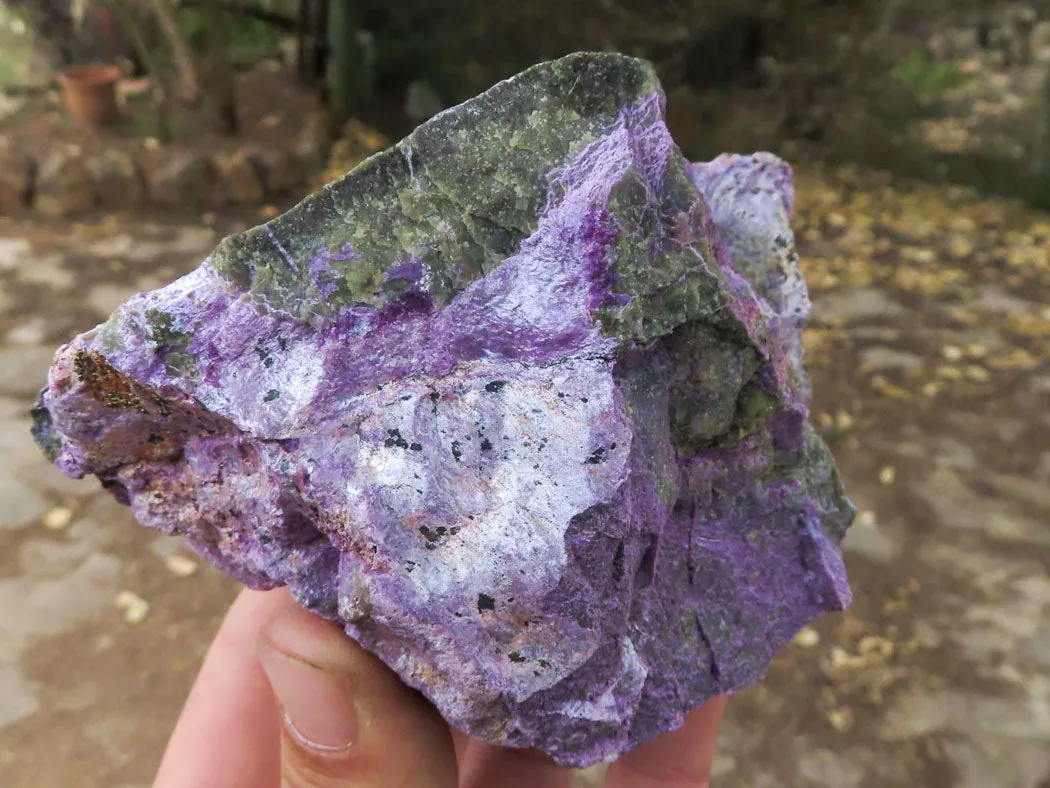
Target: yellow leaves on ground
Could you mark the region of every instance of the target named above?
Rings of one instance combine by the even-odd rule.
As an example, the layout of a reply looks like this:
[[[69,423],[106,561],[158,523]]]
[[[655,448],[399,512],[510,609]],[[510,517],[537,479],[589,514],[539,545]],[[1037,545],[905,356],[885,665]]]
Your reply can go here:
[[[964,369],[964,373],[967,379],[971,380],[978,383],[985,383],[991,381],[991,375],[986,368],[976,365],[969,365]]]
[[[381,133],[356,119],[351,119],[344,126],[338,138],[333,142],[327,167],[318,183],[326,183],[340,177],[374,153],[387,147],[392,143]]]
[[[904,400],[908,400],[913,398],[912,392],[890,381],[884,375],[878,374],[871,378],[871,388],[878,393],[890,398]]]
[[[944,391],[976,394],[992,390],[1000,371],[1032,369],[1040,358],[1050,356],[1050,307],[1040,305],[1050,281],[1050,219],[1014,201],[979,198],[970,190],[939,184],[906,183],[877,172],[864,172],[854,167],[811,166],[797,169],[796,225],[803,271],[813,293],[877,287],[913,311],[926,337],[948,343],[931,347],[918,340],[927,357],[925,365],[900,371],[859,370],[872,390],[885,398],[906,401],[918,397],[927,406]],[[853,328],[835,323],[807,329],[803,337],[809,365],[828,364],[857,342]],[[991,344],[959,338],[955,332],[992,336]]]
[[[948,246],[949,254],[956,260],[968,257],[974,253],[974,244],[967,238],[960,236],[954,236],[949,239]]]
[[[1019,202],[996,199],[977,199],[971,191],[941,184],[905,183],[896,186],[888,175],[875,172],[862,173],[854,168],[808,167],[797,170],[796,227],[803,242],[812,243],[831,237],[846,258],[870,258],[873,253],[893,252],[897,260],[936,270],[948,268],[984,249],[1014,269],[1050,270],[1050,221],[1026,209]]]
[[[998,370],[1018,369],[1023,370],[1028,370],[1033,368],[1038,365],[1039,360],[1033,353],[1021,348],[1014,348],[1009,353],[993,358],[988,361],[988,365]]]
[[[864,618],[850,611],[840,616],[836,632],[822,638],[813,628],[807,627],[796,636],[794,645],[810,650],[822,646],[820,667],[826,683],[819,692],[818,707],[833,731],[842,732],[850,730],[854,723],[852,708],[858,702],[881,704],[888,689],[895,684],[912,676],[917,672],[911,661],[922,650],[936,647],[938,636],[925,625],[902,617],[922,586],[916,578],[895,589],[884,605],[880,615],[873,620]]]
[[[1045,310],[1041,312],[1031,311],[1021,311],[1013,312],[1007,315],[1005,328],[1012,333],[1028,338],[1041,339],[1050,337],[1050,319]]]
[[[929,294],[941,293],[950,286],[964,281],[967,277],[962,270],[948,267],[940,267],[927,270],[910,266],[899,266],[894,274],[891,282],[899,289],[906,292]]]

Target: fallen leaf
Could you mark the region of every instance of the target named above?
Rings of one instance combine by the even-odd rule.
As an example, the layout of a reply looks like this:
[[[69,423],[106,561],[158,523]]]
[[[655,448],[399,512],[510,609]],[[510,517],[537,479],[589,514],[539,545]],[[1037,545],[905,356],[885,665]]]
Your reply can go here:
[[[967,239],[956,236],[952,238],[949,244],[949,251],[952,257],[956,259],[961,259],[970,256],[974,251],[974,245]]]
[[[867,656],[875,656],[885,659],[889,659],[893,655],[895,648],[895,644],[886,638],[874,635],[870,635],[861,639],[858,645],[858,651],[860,655]]]
[[[829,710],[826,714],[826,718],[831,727],[841,733],[846,732],[853,727],[853,712],[847,707]]]
[[[853,655],[840,646],[835,646],[830,649],[829,655],[830,667],[835,671],[844,671],[861,669],[866,666],[866,662],[862,657]]]
[[[996,369],[1029,369],[1034,367],[1038,364],[1038,360],[1035,355],[1022,348],[1015,348],[1009,353],[1003,356],[993,358],[988,361],[988,365]]]
[[[145,619],[149,612],[150,607],[148,602],[137,594],[129,590],[119,592],[115,600],[116,607],[122,611],[124,615],[124,619],[128,624],[135,625],[140,623]]]
[[[965,368],[966,376],[970,379],[977,382],[987,382],[991,379],[991,375],[988,370],[980,366],[972,365]]]
[[[851,429],[855,425],[855,420],[851,414],[844,410],[840,410],[836,413],[835,420],[835,425],[840,431],[845,432]]]
[[[826,217],[826,221],[831,227],[838,228],[844,227],[848,224],[848,220],[842,213],[836,212],[831,212]]]
[[[73,521],[73,511],[68,507],[55,507],[47,512],[43,518],[43,523],[48,529],[55,530],[61,530],[67,527]]]
[[[872,388],[878,392],[886,396],[891,398],[908,400],[913,398],[912,393],[889,381],[883,375],[875,375],[871,380]]]
[[[819,644],[820,640],[820,635],[815,629],[807,626],[798,632],[794,639],[794,643],[803,648],[811,648]]]
[[[194,575],[198,569],[197,563],[184,555],[174,554],[166,558],[165,562],[168,570],[178,577],[184,578]]]

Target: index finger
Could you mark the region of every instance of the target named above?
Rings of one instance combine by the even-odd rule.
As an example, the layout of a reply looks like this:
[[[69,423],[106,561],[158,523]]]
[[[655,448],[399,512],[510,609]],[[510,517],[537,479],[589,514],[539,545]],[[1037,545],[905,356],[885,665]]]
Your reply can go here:
[[[725,697],[716,697],[688,715],[682,727],[645,744],[626,754],[610,768],[605,788],[709,788],[711,766],[717,743],[725,701]]]

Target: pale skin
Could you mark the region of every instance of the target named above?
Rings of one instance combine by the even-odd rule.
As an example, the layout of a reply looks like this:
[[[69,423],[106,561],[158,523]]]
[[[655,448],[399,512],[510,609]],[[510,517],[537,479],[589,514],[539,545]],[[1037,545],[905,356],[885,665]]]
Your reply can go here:
[[[571,772],[535,753],[490,746],[452,730],[422,697],[402,684],[390,670],[347,637],[339,628],[297,607],[284,589],[267,592],[244,591],[234,603],[211,647],[170,740],[153,788],[570,788]],[[625,755],[609,768],[606,788],[707,788],[725,699],[717,698],[689,715],[683,727]]]

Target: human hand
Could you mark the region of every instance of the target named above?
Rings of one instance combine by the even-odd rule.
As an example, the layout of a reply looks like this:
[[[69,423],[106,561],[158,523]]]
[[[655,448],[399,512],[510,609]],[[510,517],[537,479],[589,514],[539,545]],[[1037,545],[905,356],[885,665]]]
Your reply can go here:
[[[167,748],[153,788],[570,788],[571,772],[534,753],[491,746],[451,730],[423,697],[401,683],[395,674],[330,623],[297,607],[284,589],[266,592],[244,591],[231,608],[207,656]],[[691,713],[682,728],[630,752],[610,767],[605,788],[707,788],[724,702],[720,697]]]

